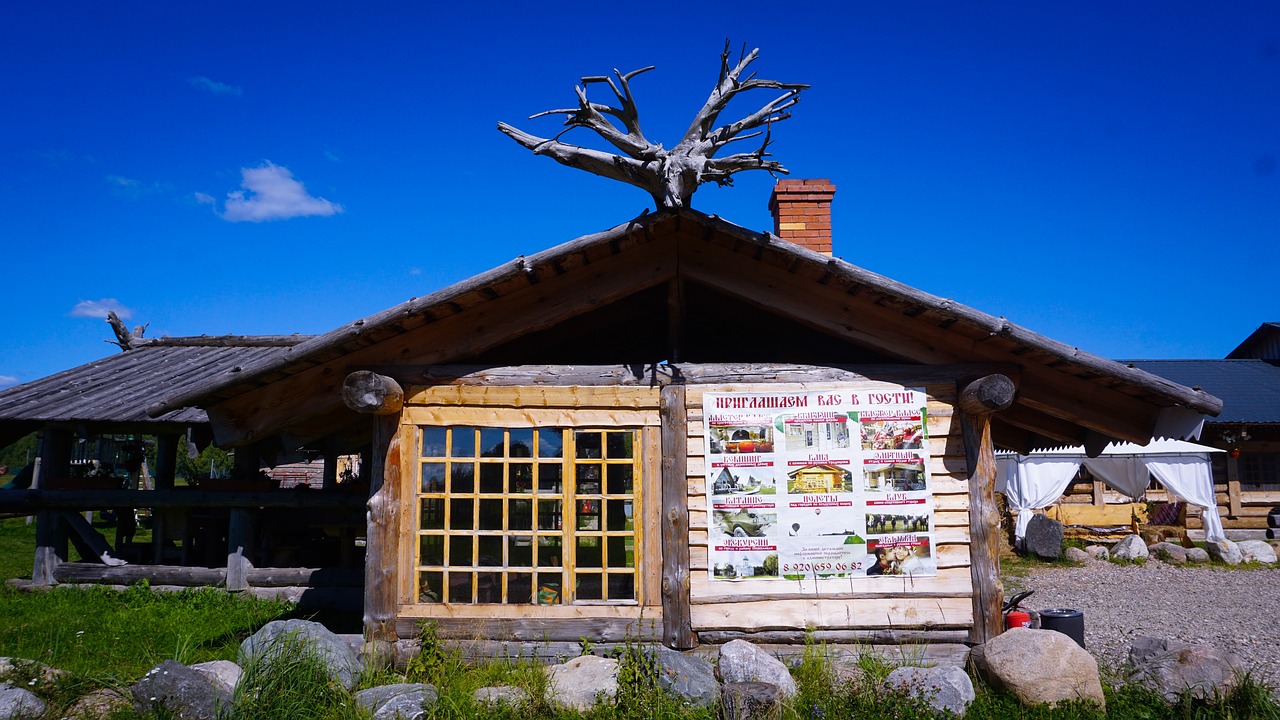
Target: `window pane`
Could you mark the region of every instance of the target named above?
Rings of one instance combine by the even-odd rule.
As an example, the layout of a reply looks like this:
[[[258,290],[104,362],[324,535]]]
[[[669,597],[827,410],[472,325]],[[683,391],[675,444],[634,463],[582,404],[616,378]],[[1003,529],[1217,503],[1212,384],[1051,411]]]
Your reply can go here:
[[[533,540],[532,536],[524,535],[522,536],[514,536],[508,537],[508,562],[510,566],[529,567],[533,566]]]
[[[486,493],[498,494],[503,492],[503,465],[498,463],[484,463],[480,464],[480,471],[479,492]]]
[[[538,503],[538,530],[558,530],[562,529],[562,501],[558,500],[540,500]]]
[[[562,566],[562,562],[563,542],[561,537],[552,537],[540,536],[538,540],[537,566],[542,567],[557,567]]]
[[[533,440],[534,431],[530,428],[524,428],[522,429],[511,429],[509,432],[510,438],[509,457],[533,457],[534,438]]]
[[[532,602],[532,575],[528,573],[508,573],[508,581],[507,602],[513,604],[527,604]]]
[[[446,429],[442,427],[428,427],[422,429],[422,457],[440,458],[445,456],[446,438]]]
[[[420,525],[421,529],[434,530],[440,530],[444,529],[444,499],[440,498],[429,498],[422,500],[421,504]]]
[[[601,469],[599,465],[593,464],[581,464],[576,467],[577,480],[576,489],[579,494],[599,494],[601,491]]]
[[[460,603],[469,603],[473,601],[472,590],[472,573],[465,573],[451,572],[449,575],[449,602]]]
[[[466,458],[475,457],[475,452],[476,436],[475,428],[452,428],[451,456],[457,458]]]
[[[602,433],[598,432],[576,432],[575,437],[577,458],[594,459],[602,457]]]
[[[503,501],[500,499],[486,500],[480,500],[479,507],[479,529],[484,530],[503,530]]]
[[[537,577],[538,581],[537,600],[538,604],[561,604],[561,588],[562,578],[559,573],[538,573]]]
[[[503,537],[499,535],[487,535],[478,537],[479,555],[477,565],[488,567],[498,567],[503,565]]]
[[[419,563],[422,565],[432,565],[436,566],[443,565],[444,551],[444,537],[439,535],[426,535],[420,537],[420,558]]]
[[[600,537],[580,537],[576,539],[577,549],[575,560],[578,568],[599,568],[603,567]]]
[[[449,540],[449,560],[448,565],[456,567],[465,567],[473,565],[472,541],[472,537],[451,537]]]
[[[601,504],[599,500],[583,500],[578,501],[579,509],[577,520],[577,530],[592,530],[597,531],[601,529],[600,520]]]
[[[601,576],[594,574],[581,574],[577,576],[576,585],[576,599],[583,600],[603,600]]]
[[[509,523],[508,528],[512,530],[528,530],[532,529],[532,515],[533,509],[531,500],[516,499],[508,500]]]
[[[445,476],[445,465],[442,463],[422,463],[421,491],[425,493],[434,493],[443,492],[445,488],[444,478]]]
[[[440,571],[421,572],[419,583],[419,602],[428,603],[437,603],[442,602],[443,574]]]
[[[514,493],[528,493],[532,492],[533,479],[533,465],[525,463],[511,463],[509,466],[509,492]]]
[[[628,431],[626,432],[611,432],[607,433],[607,457],[610,459],[629,459],[633,457],[632,452],[633,452],[632,443],[633,433]]]
[[[450,501],[450,514],[449,529],[458,530],[469,530],[474,528],[472,500],[468,499],[454,499]]]
[[[633,505],[631,500],[615,500],[611,499],[606,502],[607,516],[607,529],[611,531],[625,531],[634,529],[632,517]]]
[[[606,538],[607,550],[607,567],[620,569],[622,568],[635,568],[634,545],[634,537],[613,536]]]
[[[562,492],[562,466],[558,463],[539,463],[538,468],[538,489],[540,493],[558,493]]]
[[[608,596],[610,600],[631,599],[635,599],[635,579],[633,574],[610,574],[608,577]]]
[[[470,463],[456,463],[451,465],[451,484],[450,491],[456,493],[470,493],[474,491],[474,466]]]
[[[502,601],[502,574],[499,572],[482,572],[477,574],[477,602],[482,603],[498,603]]]
[[[539,429],[537,433],[538,441],[538,456],[542,458],[559,458],[563,457],[563,431],[558,429]]]
[[[480,431],[480,437],[481,457],[504,457],[504,430],[499,428],[482,428]]]
[[[606,467],[606,474],[607,478],[606,491],[611,494],[631,494],[633,485],[633,465],[611,464]]]

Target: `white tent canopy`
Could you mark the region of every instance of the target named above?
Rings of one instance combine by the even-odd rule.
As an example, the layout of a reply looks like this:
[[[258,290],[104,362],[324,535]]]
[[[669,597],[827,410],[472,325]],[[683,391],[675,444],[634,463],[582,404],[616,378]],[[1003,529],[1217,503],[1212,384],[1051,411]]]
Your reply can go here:
[[[1223,452],[1218,449],[1178,440],[1160,439],[1143,446],[1129,443],[1112,443],[1096,458],[1088,458],[1083,447],[1070,447],[1034,451],[1028,456],[1000,452],[997,457],[997,490],[1004,493],[1010,508],[1017,513],[1016,536],[1022,539],[1035,509],[1047,507],[1061,497],[1081,466],[1120,492],[1136,500],[1145,492],[1152,475],[1174,496],[1201,508],[1206,537],[1211,542],[1225,538],[1214,492],[1209,452]]]

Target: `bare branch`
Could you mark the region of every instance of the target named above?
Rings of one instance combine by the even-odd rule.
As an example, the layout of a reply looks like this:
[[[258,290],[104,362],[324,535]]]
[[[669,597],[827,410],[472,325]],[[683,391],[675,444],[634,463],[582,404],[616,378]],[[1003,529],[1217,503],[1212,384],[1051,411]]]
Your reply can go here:
[[[549,139],[530,135],[504,123],[498,123],[499,130],[537,155],[545,155],[567,166],[585,170],[591,173],[637,186],[653,194],[660,192],[660,188],[654,162],[643,162],[633,159],[561,142],[556,139]]]

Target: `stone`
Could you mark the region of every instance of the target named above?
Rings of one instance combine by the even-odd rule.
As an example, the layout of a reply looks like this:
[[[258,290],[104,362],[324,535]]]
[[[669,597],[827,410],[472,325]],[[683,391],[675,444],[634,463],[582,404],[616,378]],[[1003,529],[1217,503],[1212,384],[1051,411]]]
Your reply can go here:
[[[143,715],[155,713],[164,714],[189,720],[216,720],[220,711],[231,706],[232,698],[204,673],[172,660],[167,660],[154,668],[130,688],[136,710]]]
[[[1064,550],[1064,555],[1066,559],[1074,563],[1085,563],[1093,558],[1085,551],[1077,547],[1069,547]]]
[[[78,699],[67,708],[62,716],[68,720],[95,720],[109,717],[133,705],[131,699],[117,690],[106,688],[102,688],[83,696]]]
[[[1026,552],[1048,560],[1056,559],[1061,556],[1063,551],[1064,529],[1061,523],[1045,515],[1036,514],[1032,517],[1027,526],[1024,541],[1024,548]]]
[[[1189,693],[1196,698],[1205,699],[1227,693],[1236,683],[1245,668],[1231,655],[1208,644],[1194,645],[1174,640],[1150,637],[1140,637],[1131,645],[1129,658],[1133,673],[1132,680],[1143,684],[1159,692],[1170,702],[1175,702],[1182,693]]]
[[[436,703],[438,696],[434,687],[427,684],[424,688],[394,695],[381,704],[372,715],[371,720],[421,720],[427,716],[427,709]]]
[[[783,704],[781,689],[772,683],[758,682],[726,682],[722,689],[722,717],[726,720],[779,720]]]
[[[783,699],[790,700],[798,694],[798,689],[786,666],[782,662],[745,640],[734,640],[721,646],[716,672],[723,683],[744,682],[764,682],[778,686]]]
[[[473,698],[477,704],[487,708],[508,707],[516,707],[528,704],[530,700],[529,694],[523,688],[508,686],[492,686],[479,688],[473,692]]]
[[[1198,564],[1210,562],[1210,557],[1208,553],[1205,549],[1198,547],[1185,548],[1185,554],[1188,562]]]
[[[885,680],[885,687],[900,689],[922,700],[939,712],[947,711],[957,716],[962,716],[976,696],[972,681],[964,670],[955,666],[943,666],[928,668],[904,667],[894,669]]]
[[[1230,540],[1222,540],[1217,542],[1211,542],[1207,543],[1206,548],[1209,556],[1215,561],[1222,562],[1228,565],[1239,565],[1243,560],[1243,556],[1237,544]]]
[[[242,643],[239,654],[240,666],[245,667],[254,662],[262,662],[269,666],[279,658],[291,658],[299,650],[304,648],[313,653],[324,665],[330,678],[346,690],[352,690],[362,671],[362,667],[356,653],[348,643],[319,623],[295,619],[270,622]]]
[[[242,675],[242,669],[236,663],[225,660],[216,660],[191,665],[192,668],[203,674],[220,687],[223,692],[229,696],[233,695]]]
[[[1014,628],[985,643],[972,648],[971,657],[976,667],[993,687],[1011,692],[1027,705],[1046,704],[1054,707],[1059,702],[1077,700],[1093,701],[1105,710],[1105,702],[1096,661],[1093,656],[1065,634],[1050,630]]]
[[[1247,540],[1237,543],[1239,549],[1241,553],[1243,562],[1251,562],[1273,564],[1277,562],[1277,556],[1275,551],[1270,544],[1265,541],[1259,540]]]
[[[616,699],[618,688],[618,660],[587,655],[575,658],[564,664],[548,666],[547,671],[548,678],[548,700],[557,707],[585,712],[601,701],[612,701]]]
[[[355,693],[355,701],[372,715],[376,715],[387,703],[400,696],[404,695],[419,694],[430,697],[433,703],[436,698],[436,688],[430,684],[412,683],[401,683],[372,687]],[[418,705],[422,705],[420,699]]]
[[[1174,544],[1167,542],[1158,542],[1148,547],[1149,555],[1154,558],[1170,564],[1180,565],[1187,563],[1187,557],[1186,550],[1179,545]]]
[[[1086,546],[1084,550],[1087,553],[1096,560],[1106,561],[1110,559],[1110,550],[1104,546],[1095,544],[1095,545]]]
[[[1147,546],[1140,536],[1131,533],[1124,538],[1111,548],[1110,555],[1111,559],[1138,563],[1145,562],[1149,556]]]
[[[7,685],[0,685],[0,717],[5,719],[34,718],[41,716],[46,710],[46,703],[28,689]]]
[[[708,708],[712,707],[720,700],[721,692],[720,685],[716,678],[714,666],[707,660],[697,656],[684,654],[661,645],[644,645],[640,651],[655,663],[658,685],[661,689],[675,695],[696,706]]]
[[[9,683],[19,687],[25,686],[30,680],[36,680],[40,686],[45,687],[51,686],[66,676],[65,671],[51,667],[41,662],[18,658],[0,657],[0,682]]]

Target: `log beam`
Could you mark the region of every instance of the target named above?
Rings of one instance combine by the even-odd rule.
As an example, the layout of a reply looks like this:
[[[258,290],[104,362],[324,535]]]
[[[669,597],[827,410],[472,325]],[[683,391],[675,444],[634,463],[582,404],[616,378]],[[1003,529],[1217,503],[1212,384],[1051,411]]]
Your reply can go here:
[[[660,411],[662,434],[662,504],[661,508],[663,637],[664,644],[675,649],[693,648],[697,641],[692,629],[690,599],[690,571],[687,460],[687,418],[685,386],[669,384],[660,390]]]
[[[1003,599],[1003,590],[999,575],[998,548],[1000,518],[996,507],[995,492],[996,469],[991,431],[991,416],[993,412],[1009,407],[1013,400],[1014,384],[1008,378],[992,375],[971,382],[960,389],[959,399],[961,426],[969,471],[970,555],[970,570],[973,583],[973,623],[969,640],[975,644],[981,644],[999,635],[1002,628],[1001,606]]]
[[[367,515],[365,577],[364,640],[379,662],[391,658],[395,642],[398,638],[396,627],[399,549],[401,466],[398,415],[380,415],[375,418],[370,474],[370,492]]]
[[[404,392],[398,382],[392,378],[366,370],[359,370],[346,375],[342,389],[342,398],[345,405],[352,410],[365,414],[388,415],[398,413],[403,406]]]

